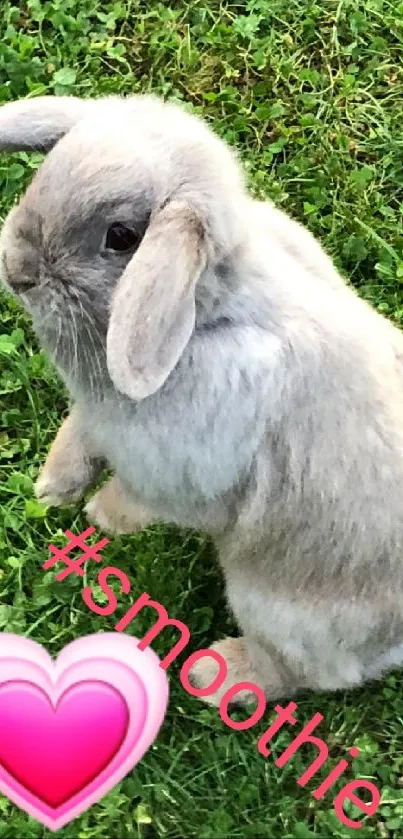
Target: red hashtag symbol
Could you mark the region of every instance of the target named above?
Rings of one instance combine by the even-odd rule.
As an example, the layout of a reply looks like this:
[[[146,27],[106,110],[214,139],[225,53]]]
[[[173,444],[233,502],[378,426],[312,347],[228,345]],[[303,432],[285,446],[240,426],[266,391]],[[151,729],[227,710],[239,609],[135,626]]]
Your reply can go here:
[[[75,573],[81,577],[85,574],[82,566],[88,559],[92,559],[99,563],[103,558],[96,553],[110,541],[105,537],[93,546],[85,544],[85,539],[95,532],[95,527],[90,527],[77,536],[69,530],[65,530],[65,536],[70,540],[64,548],[60,549],[53,545],[49,545],[49,550],[53,555],[41,567],[45,570],[52,568],[57,561],[62,561],[66,567],[56,577],[57,582],[63,580],[70,574]],[[78,548],[83,552],[75,560],[70,558],[69,553]]]

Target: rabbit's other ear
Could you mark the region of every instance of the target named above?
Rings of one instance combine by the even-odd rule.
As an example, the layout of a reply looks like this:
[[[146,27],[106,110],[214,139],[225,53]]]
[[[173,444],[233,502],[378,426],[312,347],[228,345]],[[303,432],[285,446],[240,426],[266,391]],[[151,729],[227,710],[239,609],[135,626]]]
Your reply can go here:
[[[204,227],[196,212],[185,202],[174,200],[165,205],[153,218],[139,248],[124,272],[113,297],[107,340],[107,360],[109,373],[117,389],[137,401],[151,395],[161,387],[177,363],[189,340],[195,325],[195,286],[208,261]]]
[[[0,107],[0,151],[33,151],[46,152],[52,148],[82,117],[86,116],[97,100],[88,100],[67,96],[48,96],[25,99],[7,103]]]

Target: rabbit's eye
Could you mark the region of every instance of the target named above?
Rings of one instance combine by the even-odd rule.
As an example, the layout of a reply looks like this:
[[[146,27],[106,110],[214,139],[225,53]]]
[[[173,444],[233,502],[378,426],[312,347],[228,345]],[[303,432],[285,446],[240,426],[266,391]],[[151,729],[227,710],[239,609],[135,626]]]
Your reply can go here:
[[[134,248],[139,242],[139,234],[134,230],[117,221],[109,227],[106,236],[105,245],[105,249],[119,252],[123,252]]]

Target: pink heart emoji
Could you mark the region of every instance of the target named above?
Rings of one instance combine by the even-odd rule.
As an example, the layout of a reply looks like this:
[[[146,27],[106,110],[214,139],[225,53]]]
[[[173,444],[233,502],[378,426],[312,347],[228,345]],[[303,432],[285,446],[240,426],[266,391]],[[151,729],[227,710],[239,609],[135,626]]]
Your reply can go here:
[[[138,639],[113,632],[87,636],[67,645],[54,663],[41,645],[15,635],[1,633],[0,638],[0,790],[19,807],[55,832],[104,796],[136,765],[154,740],[165,716],[168,698],[168,684],[165,671],[161,669],[159,659],[151,649],[138,650]]]

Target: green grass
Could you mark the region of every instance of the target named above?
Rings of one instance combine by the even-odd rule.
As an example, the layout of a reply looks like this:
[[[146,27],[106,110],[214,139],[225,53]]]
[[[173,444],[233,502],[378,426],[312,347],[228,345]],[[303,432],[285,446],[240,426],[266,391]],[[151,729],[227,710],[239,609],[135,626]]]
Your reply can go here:
[[[0,101],[43,92],[86,95],[151,90],[185,102],[213,124],[218,133],[238,148],[256,196],[268,196],[309,226],[333,255],[338,266],[373,304],[400,325],[403,321],[403,3],[393,0],[252,0],[236,4],[207,0],[119,3],[90,0],[28,0],[17,6],[1,3],[0,40]],[[361,750],[352,775],[370,778],[383,790],[383,804],[358,832],[342,826],[332,809],[332,793],[318,802],[295,782],[314,753],[304,752],[281,770],[256,752],[256,739],[268,723],[244,732],[229,731],[214,711],[188,695],[180,688],[177,663],[169,669],[171,694],[168,713],[159,737],[140,765],[103,800],[59,833],[64,839],[157,837],[334,837],[403,835],[403,703],[399,673],[374,686],[346,694],[305,697],[299,701],[298,719],[305,724],[317,710],[325,716],[319,732],[331,747],[332,767],[354,742]],[[80,508],[46,511],[33,501],[32,484],[66,408],[66,396],[56,375],[39,348],[28,319],[15,302],[2,295],[0,351],[1,434],[0,630],[28,635],[54,653],[82,634],[112,629],[117,617],[99,618],[86,608],[81,597],[82,580],[55,583],[54,573],[40,570],[50,541],[63,544],[63,529],[82,530],[86,523]],[[134,598],[145,589],[190,627],[194,650],[235,629],[226,610],[221,577],[210,544],[197,535],[168,528],[153,528],[137,536],[113,539],[104,552],[105,560],[124,569],[132,579]],[[2,217],[30,177],[40,157],[21,155],[0,160],[1,213]],[[51,837],[51,833],[0,796],[0,837]],[[141,636],[151,622],[147,616],[136,619],[129,631]],[[169,633],[154,645],[160,655],[170,647]],[[287,733],[278,738],[275,750],[278,754],[290,740]],[[126,610],[121,596],[118,616]]]

